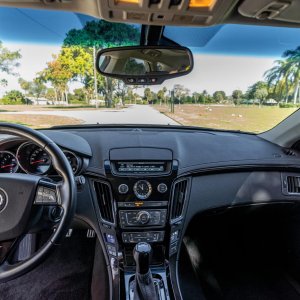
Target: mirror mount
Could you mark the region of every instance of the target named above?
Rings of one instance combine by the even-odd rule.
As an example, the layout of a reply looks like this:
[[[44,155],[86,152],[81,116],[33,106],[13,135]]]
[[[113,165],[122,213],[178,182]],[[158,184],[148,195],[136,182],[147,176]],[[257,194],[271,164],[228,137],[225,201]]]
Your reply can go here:
[[[144,25],[143,24],[141,30],[140,45],[143,46],[171,46],[180,46],[179,44],[170,39],[166,38],[163,34],[165,26]]]
[[[141,32],[140,45],[143,46],[158,46],[162,37],[163,31],[163,27],[161,26],[156,26],[142,25]]]

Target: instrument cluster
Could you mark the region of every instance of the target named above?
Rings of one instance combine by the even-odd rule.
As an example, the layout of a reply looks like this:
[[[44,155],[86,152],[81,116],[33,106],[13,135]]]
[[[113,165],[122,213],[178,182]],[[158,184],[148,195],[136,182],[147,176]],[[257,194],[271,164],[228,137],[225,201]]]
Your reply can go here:
[[[55,174],[55,171],[52,165],[51,157],[45,150],[41,148],[33,142],[24,142],[15,149],[4,150],[0,151],[0,173],[11,173],[24,172],[28,174],[39,175],[48,175]],[[79,174],[83,166],[83,162],[82,158],[78,156],[74,153],[68,150],[62,150],[71,166],[72,170],[75,175]]]

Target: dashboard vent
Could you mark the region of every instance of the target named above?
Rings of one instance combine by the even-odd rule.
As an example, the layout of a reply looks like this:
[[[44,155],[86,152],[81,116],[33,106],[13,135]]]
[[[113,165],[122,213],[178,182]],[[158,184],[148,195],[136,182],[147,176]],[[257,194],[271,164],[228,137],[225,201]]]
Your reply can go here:
[[[102,220],[113,224],[114,222],[114,217],[113,200],[111,191],[110,187],[107,183],[98,181],[94,181],[94,187],[96,194]]]
[[[299,194],[300,192],[300,177],[292,176],[287,176],[287,190],[289,194]]]
[[[286,148],[283,150],[286,155],[291,156],[297,156],[296,152],[294,150],[287,148]]]
[[[181,217],[183,213],[184,203],[186,199],[187,187],[187,181],[188,180],[184,179],[183,180],[176,182],[174,188],[172,203],[171,218],[173,220],[175,220]]]

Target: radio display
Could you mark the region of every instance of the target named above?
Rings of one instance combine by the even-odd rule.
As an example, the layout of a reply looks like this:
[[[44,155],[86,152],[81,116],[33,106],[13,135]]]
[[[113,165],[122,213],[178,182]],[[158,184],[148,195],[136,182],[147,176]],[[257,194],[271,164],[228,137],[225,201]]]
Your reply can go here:
[[[115,165],[116,171],[119,173],[163,173],[167,171],[167,162],[116,162]]]

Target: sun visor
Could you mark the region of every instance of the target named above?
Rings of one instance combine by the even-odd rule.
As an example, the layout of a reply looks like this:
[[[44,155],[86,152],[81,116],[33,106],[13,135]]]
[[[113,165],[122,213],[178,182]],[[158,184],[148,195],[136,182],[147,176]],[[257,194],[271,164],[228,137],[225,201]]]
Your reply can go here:
[[[250,0],[246,0],[239,6],[238,10],[240,14],[246,17],[255,18],[259,20],[274,20],[287,22],[294,23],[300,23],[300,1],[296,0],[279,0],[275,1],[269,0],[262,0],[256,1]]]

